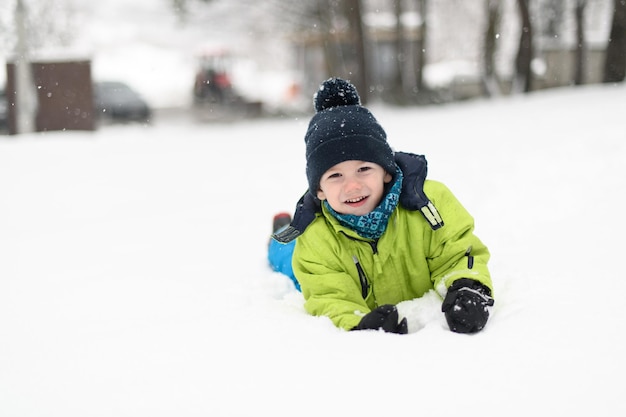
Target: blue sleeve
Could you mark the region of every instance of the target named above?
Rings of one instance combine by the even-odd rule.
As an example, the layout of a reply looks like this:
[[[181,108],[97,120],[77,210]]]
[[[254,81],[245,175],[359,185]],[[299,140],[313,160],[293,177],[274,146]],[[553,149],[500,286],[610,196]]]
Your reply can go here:
[[[284,274],[292,280],[297,290],[300,291],[300,286],[294,275],[292,267],[292,256],[295,245],[295,240],[288,243],[281,243],[273,239],[270,239],[268,250],[268,260],[271,267],[274,271]]]

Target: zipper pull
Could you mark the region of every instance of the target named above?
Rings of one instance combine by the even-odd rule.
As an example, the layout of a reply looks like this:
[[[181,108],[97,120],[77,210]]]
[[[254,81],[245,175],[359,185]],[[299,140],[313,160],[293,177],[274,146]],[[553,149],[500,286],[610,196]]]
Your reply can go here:
[[[467,250],[466,249],[465,255],[467,258],[467,263],[468,269],[472,269],[473,268],[474,258],[471,254],[472,246],[470,245]]]
[[[367,296],[369,288],[369,284],[366,276],[359,262],[357,257],[354,255],[352,257],[358,272],[359,277],[362,289],[362,297],[366,300]]]

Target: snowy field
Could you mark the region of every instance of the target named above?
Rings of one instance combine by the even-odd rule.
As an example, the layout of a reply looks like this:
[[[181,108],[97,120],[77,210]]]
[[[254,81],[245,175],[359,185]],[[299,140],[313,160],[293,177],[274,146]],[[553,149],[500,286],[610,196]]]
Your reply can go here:
[[[95,132],[57,132],[0,137],[0,413],[3,417],[338,416],[485,416],[626,415],[622,383],[626,370],[624,257],[626,168],[626,136],[623,118],[626,89],[624,85],[589,87],[413,110],[371,106],[395,149],[425,154],[429,161],[429,177],[445,182],[476,218],[476,233],[491,248],[496,305],[485,331],[472,336],[449,333],[434,295],[402,304],[401,311],[409,318],[410,334],[402,336],[377,332],[343,332],[326,319],[306,315],[302,298],[287,279],[266,267],[266,245],[274,212],[291,209],[305,188],[303,135],[309,118],[257,120],[236,124],[197,124],[188,119],[156,119],[152,125],[106,126]]]

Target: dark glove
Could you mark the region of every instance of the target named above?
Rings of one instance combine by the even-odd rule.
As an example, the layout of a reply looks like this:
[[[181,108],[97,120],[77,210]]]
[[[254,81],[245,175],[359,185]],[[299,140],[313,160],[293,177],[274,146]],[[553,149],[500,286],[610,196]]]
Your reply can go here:
[[[369,330],[367,329],[377,330],[381,329],[387,332],[401,334],[407,334],[408,332],[407,320],[404,318],[398,323],[399,316],[396,306],[388,304],[386,305],[380,306],[364,316],[359,323],[353,330]]]
[[[488,306],[493,306],[494,304],[490,289],[482,284],[472,279],[463,278],[454,282],[450,287],[442,305],[442,310],[445,314],[446,319],[451,331],[459,333],[474,333],[483,329],[489,317]]]

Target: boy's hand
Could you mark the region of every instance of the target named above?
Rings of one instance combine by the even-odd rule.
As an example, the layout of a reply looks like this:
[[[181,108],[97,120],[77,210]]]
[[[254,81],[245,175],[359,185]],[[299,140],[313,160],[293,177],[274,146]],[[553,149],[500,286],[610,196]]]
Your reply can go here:
[[[445,314],[446,319],[451,331],[459,333],[474,333],[483,329],[489,317],[488,306],[493,306],[494,302],[489,288],[478,282],[471,279],[463,278],[454,282],[450,287],[442,305],[442,310]]]
[[[407,334],[408,332],[407,320],[404,317],[399,323],[398,320],[399,316],[396,306],[389,304],[378,307],[369,313],[362,317],[360,323],[352,330],[377,330],[381,329],[387,332],[401,334]]]

